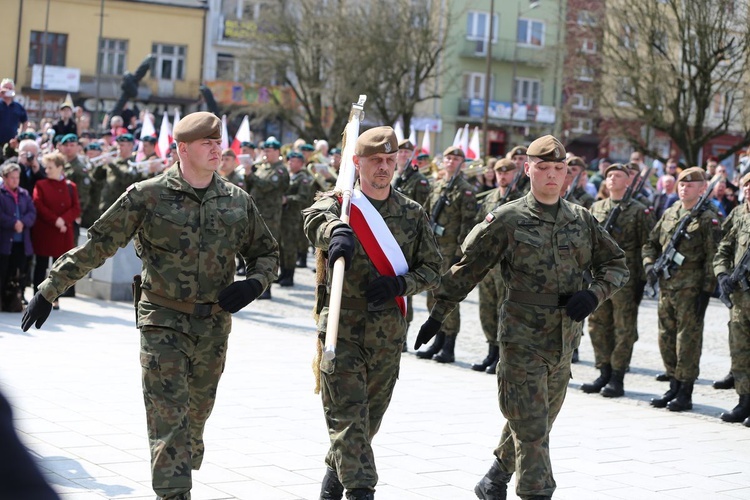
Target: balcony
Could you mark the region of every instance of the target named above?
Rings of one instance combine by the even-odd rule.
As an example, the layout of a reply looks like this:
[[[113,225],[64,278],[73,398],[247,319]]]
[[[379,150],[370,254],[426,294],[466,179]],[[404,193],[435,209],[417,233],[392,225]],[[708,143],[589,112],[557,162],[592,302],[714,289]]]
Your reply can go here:
[[[513,40],[504,40],[500,39],[496,43],[492,44],[492,61],[513,63],[514,59],[518,64],[539,67],[543,67],[554,63],[555,52],[554,47],[546,46],[538,48],[520,45],[516,49],[516,42]],[[460,53],[460,57],[486,59],[486,41],[478,40],[464,40]]]
[[[557,113],[554,107],[543,105],[529,105],[517,103],[512,105],[508,102],[496,101],[490,101],[488,109],[488,117],[491,124],[499,126],[505,125],[528,126],[551,124],[555,123]],[[484,115],[484,101],[480,99],[460,99],[458,105],[457,116],[467,121],[480,121]]]

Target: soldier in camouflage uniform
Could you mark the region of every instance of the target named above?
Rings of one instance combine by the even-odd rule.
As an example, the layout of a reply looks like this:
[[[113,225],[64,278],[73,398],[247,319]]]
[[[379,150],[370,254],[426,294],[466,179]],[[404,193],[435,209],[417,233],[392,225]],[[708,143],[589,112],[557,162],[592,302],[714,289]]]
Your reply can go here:
[[[479,284],[479,313],[481,325],[489,346],[486,358],[479,363],[471,365],[474,371],[485,371],[489,374],[495,374],[499,353],[498,338],[498,323],[500,308],[505,299],[505,286],[498,268],[493,268],[482,280]],[[515,187],[509,192],[512,183],[518,172],[522,172],[511,160],[503,158],[495,163],[494,170],[498,188],[494,189],[485,197],[475,220],[477,224],[481,223],[489,213],[503,204],[521,198],[521,194]]]
[[[235,152],[231,149],[226,149],[222,151],[221,164],[219,168],[218,173],[222,178],[240,188],[244,190],[245,186],[244,177],[237,172],[238,165]]]
[[[642,264],[641,250],[648,238],[654,222],[648,208],[631,198],[624,204],[622,200],[631,182],[627,166],[618,163],[610,165],[605,172],[605,182],[611,198],[594,202],[591,208],[592,214],[603,227],[615,206],[620,206],[621,210],[610,233],[625,253],[627,266],[630,273],[630,278],[623,288],[601,304],[588,320],[589,332],[595,356],[595,365],[600,371],[600,376],[590,384],[582,384],[581,389],[587,393],[600,393],[606,397],[619,397],[624,395],[623,377],[630,364],[634,344],[638,338],[637,325],[638,307],[645,283],[645,274]]]
[[[87,165],[81,159],[78,155],[78,137],[74,134],[64,135],[58,144],[58,149],[63,155],[66,161],[64,172],[66,178],[76,184],[82,214],[87,210],[90,203],[90,195],[92,186],[92,182]],[[74,244],[77,245],[77,241],[78,229],[81,224],[81,218],[79,218],[74,226],[76,237],[74,237]]]
[[[456,147],[448,147],[443,154],[443,178],[435,182],[425,205],[425,210],[430,217],[443,258],[442,273],[446,272],[450,267],[460,259],[461,252],[460,247],[466,236],[473,227],[477,209],[475,193],[472,187],[459,171],[465,159],[464,151]],[[428,350],[418,352],[417,357],[424,359],[432,359],[441,363],[453,363],[455,359],[454,350],[456,337],[460,329],[460,314],[458,306],[443,323],[443,327]],[[435,208],[444,193],[448,200],[437,215]],[[426,307],[431,308],[435,300],[433,293],[428,291]],[[458,176],[450,191],[447,191],[453,175]]]
[[[717,284],[713,271],[713,261],[721,234],[718,214],[709,206],[687,227],[688,237],[682,239],[677,249],[684,257],[682,264],[673,266],[671,279],[659,278],[658,320],[659,324],[659,347],[666,372],[670,378],[670,389],[660,398],[652,398],[651,405],[658,408],[666,407],[672,411],[684,411],[692,408],[693,384],[699,373],[705,310],[711,295]],[[649,281],[655,283],[656,277],[652,269],[655,261],[666,247],[680,222],[696,204],[707,184],[704,171],[699,166],[683,170],[678,179],[678,193],[680,200],[666,210],[653,229],[642,251],[644,267]]]
[[[132,183],[141,180],[141,176],[135,169],[130,166],[128,162],[132,160],[134,145],[134,137],[130,134],[123,134],[117,137],[118,155],[113,161],[101,164],[95,167],[92,172],[91,177],[96,181],[102,184],[99,206],[99,213],[102,213],[108,209]]]
[[[507,153],[506,157],[515,163],[517,168],[523,171],[527,158],[527,148],[524,146],[516,146]],[[520,193],[525,194],[529,191],[529,178],[524,174],[519,180],[517,188]]]
[[[283,230],[280,243],[280,274],[278,284],[283,287],[293,286],[293,280],[300,246],[306,248],[307,240],[303,231],[301,211],[311,205],[314,197],[313,186],[313,178],[304,167],[304,156],[298,152],[290,152],[287,156],[288,168],[291,176],[288,189],[282,200],[283,206],[282,210],[281,223]]]
[[[734,282],[729,278],[750,247],[750,174],[745,174],[741,179],[739,184],[744,196],[744,203],[731,212],[732,221],[731,228],[719,244],[713,263],[714,268],[722,293],[730,297],[733,305],[730,313],[729,332],[730,353],[732,362],[731,371],[734,381],[734,387],[739,396],[739,403],[733,410],[721,413],[721,420],[728,422],[742,422],[745,426],[750,427],[750,292],[742,289],[740,284]],[[747,272],[742,278],[748,280]]]
[[[321,360],[321,393],[331,444],[326,460],[327,470],[319,497],[326,500],[341,499],[345,488],[349,500],[373,499],[378,478],[371,444],[389,404],[398,375],[402,346],[406,339],[406,323],[400,300],[405,295],[415,294],[438,285],[441,257],[427,218],[421,206],[393,190],[390,185],[396,164],[397,139],[392,127],[376,127],[361,134],[356,143],[354,160],[359,175],[358,188],[372,206],[375,217],[381,217],[401,251],[404,259],[402,274],[395,276],[380,272],[368,255],[371,248],[352,228],[340,221],[340,203],[332,193],[324,196],[303,212],[305,233],[315,247],[327,251],[329,267],[341,256],[345,259],[347,270],[344,277],[342,304],[335,360]],[[318,289],[319,320],[318,328],[321,350],[326,331],[331,272],[325,285]],[[387,241],[385,237],[377,235],[379,241]]]
[[[573,156],[566,161],[567,165],[572,169],[572,174],[574,179],[578,176],[578,183],[575,187],[574,185],[572,194],[578,201],[581,206],[590,209],[596,199],[585,190],[585,185],[587,180],[586,171],[587,167],[586,163],[581,157]]]
[[[82,211],[82,220],[81,225],[87,228],[91,226],[98,218],[100,214],[99,210],[99,206],[102,188],[104,182],[96,181],[93,177],[93,170],[95,166],[90,160],[103,154],[101,142],[92,142],[83,149],[86,156],[85,163],[91,182],[89,192],[89,198],[88,207]]]
[[[255,201],[257,208],[271,233],[278,242],[280,240],[281,230],[282,198],[289,185],[289,174],[280,154],[281,144],[272,137],[264,142],[264,161],[259,165],[253,165],[247,169],[245,178],[246,188]],[[260,299],[271,299],[271,290],[269,286],[264,292]]]
[[[641,191],[633,194],[633,198],[647,207],[653,208],[653,201],[641,190]],[[631,162],[626,165],[629,171],[631,182],[634,176],[641,175],[642,169],[641,164],[633,162]]]
[[[571,357],[581,338],[583,320],[627,281],[628,273],[623,252],[587,210],[559,199],[559,191],[566,174],[564,146],[551,135],[534,140],[529,147],[525,171],[530,180],[530,193],[523,198],[506,204],[492,211],[465,239],[462,259],[445,274],[436,295],[437,301],[418,336],[417,342],[424,342],[436,333],[449,313],[493,267],[498,266],[508,289],[507,298],[501,307],[499,338],[498,391],[500,409],[506,420],[492,467],[474,488],[478,498],[495,500],[506,498],[508,483],[513,473],[517,471],[516,492],[523,500],[551,498],[555,489],[549,454],[549,433],[564,400],[571,373]],[[589,285],[584,279],[584,272],[592,272],[593,279]]]
[[[221,121],[210,113],[199,112],[187,115],[173,130],[181,161],[162,175],[130,186],[90,229],[88,242],[60,257],[28,306],[21,323],[24,332],[34,323],[38,329],[50,314],[51,301],[134,238],[135,248],[143,263],[142,293],[136,292],[137,324],[141,332],[141,360],[143,388],[151,453],[152,485],[159,499],[190,499],[192,470],[200,468],[204,453],[203,431],[214,404],[218,382],[224,368],[232,315],[256,298],[274,277],[278,263],[278,248],[249,195],[219,177],[215,172],[219,165]],[[234,257],[239,252],[249,264],[248,279],[234,283]]]

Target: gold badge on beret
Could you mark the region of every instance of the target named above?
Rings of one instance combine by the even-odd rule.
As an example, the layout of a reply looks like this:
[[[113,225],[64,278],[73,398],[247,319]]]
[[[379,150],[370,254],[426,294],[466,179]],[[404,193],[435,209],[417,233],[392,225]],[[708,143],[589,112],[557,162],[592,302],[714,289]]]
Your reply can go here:
[[[459,147],[455,146],[449,146],[443,153],[443,157],[445,157],[449,155],[459,156],[463,158],[465,158],[465,153]]]
[[[629,173],[629,169],[624,165],[620,163],[614,163],[609,166],[605,171],[605,178],[612,171],[619,171],[625,173],[627,176]]]

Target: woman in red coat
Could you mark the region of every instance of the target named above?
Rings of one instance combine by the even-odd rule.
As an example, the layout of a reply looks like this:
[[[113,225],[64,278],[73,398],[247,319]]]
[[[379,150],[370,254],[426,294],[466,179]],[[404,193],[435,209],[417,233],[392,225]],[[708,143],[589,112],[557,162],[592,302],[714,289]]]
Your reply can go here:
[[[42,160],[47,178],[37,181],[33,194],[33,200],[37,213],[37,220],[31,231],[32,240],[36,261],[33,278],[34,294],[38,290],[38,286],[46,277],[51,257],[53,260],[74,247],[74,233],[73,226],[75,219],[79,217],[81,213],[76,185],[72,182],[65,179],[64,172],[65,158],[61,153],[57,152],[45,155]],[[58,308],[56,300],[52,306]]]

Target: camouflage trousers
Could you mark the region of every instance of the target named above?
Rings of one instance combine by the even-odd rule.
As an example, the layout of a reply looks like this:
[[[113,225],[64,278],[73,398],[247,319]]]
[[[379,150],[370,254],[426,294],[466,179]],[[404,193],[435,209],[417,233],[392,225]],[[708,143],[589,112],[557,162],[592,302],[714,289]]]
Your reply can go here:
[[[206,422],[214,406],[218,383],[224,369],[228,339],[224,335],[215,337],[186,334],[162,327],[144,326],[141,330],[141,348],[142,382],[151,455],[152,485],[156,494],[165,499],[189,500],[192,483],[190,471],[200,469],[204,453],[203,434]]]
[[[699,316],[696,311],[696,301],[700,292],[699,288],[694,286],[677,289],[660,289],[658,305],[658,317],[659,333],[658,344],[666,372],[669,376],[681,381],[691,381],[697,379],[699,374],[699,365],[702,348],[704,316]]]
[[[498,335],[499,319],[501,306],[505,299],[507,292],[505,285],[498,268],[493,268],[480,282],[478,286],[478,297],[480,322],[485,336],[489,345],[498,346]]]
[[[279,255],[280,259],[279,265],[281,269],[295,269],[296,265],[300,237],[306,240],[302,234],[298,235],[291,230],[283,232],[279,241],[280,249]]]
[[[460,304],[457,304],[455,308],[444,320],[442,324],[441,331],[448,337],[456,337],[460,329]],[[446,249],[442,248],[440,250],[444,257],[441,266],[441,275],[446,273],[451,267],[451,262],[452,258],[446,257],[455,255],[457,250],[456,248],[450,248]],[[426,303],[428,311],[430,311],[436,302],[434,295],[434,290],[427,291],[427,299]]]
[[[595,355],[595,367],[600,368],[606,364],[610,364],[613,370],[624,372],[630,365],[634,344],[638,338],[637,326],[638,304],[636,300],[636,286],[629,281],[625,287],[616,292],[611,298],[603,302],[588,318],[589,332]]]
[[[556,487],[553,476],[549,452],[549,437],[552,426],[563,404],[571,374],[572,351],[566,354],[559,351],[538,350],[530,346],[501,342],[497,375],[498,381],[498,395],[500,410],[507,421],[502,431],[499,444],[494,453],[506,473],[518,473],[516,480],[516,494],[523,499],[535,495],[552,497]]]
[[[328,467],[337,472],[339,479],[347,490],[358,488],[374,489],[378,478],[371,441],[378,431],[389,404],[398,377],[402,346],[405,341],[406,322],[398,309],[393,308],[378,312],[343,310],[341,314],[335,360],[321,360],[321,396],[331,444],[325,460]],[[327,308],[325,308],[318,324],[324,325],[327,320]],[[324,336],[320,333],[321,343]]]
[[[750,394],[750,293],[739,290],[732,294],[731,298],[734,304],[730,312],[729,331],[729,339],[732,373],[735,378],[735,390],[739,395]]]

